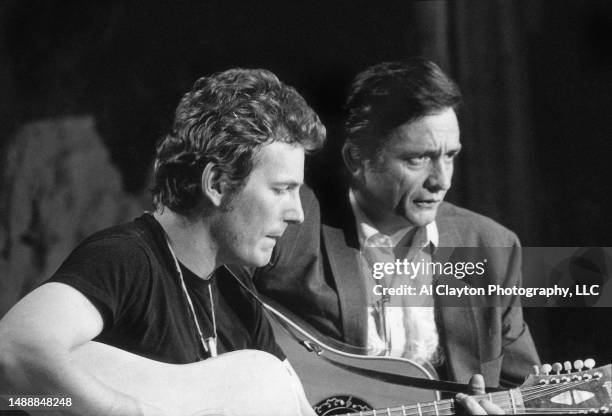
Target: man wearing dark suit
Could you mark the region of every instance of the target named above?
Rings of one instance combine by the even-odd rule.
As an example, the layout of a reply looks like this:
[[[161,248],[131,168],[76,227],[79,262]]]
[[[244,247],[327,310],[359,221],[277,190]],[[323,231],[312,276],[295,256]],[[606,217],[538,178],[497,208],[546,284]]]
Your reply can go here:
[[[408,248],[398,258],[414,261],[459,260],[460,247],[478,247],[478,258],[487,258],[486,272],[479,281],[508,287],[520,285],[520,245],[516,235],[491,219],[442,201],[451,185],[454,160],[461,148],[456,111],[461,99],[457,86],[432,62],[417,58],[401,62],[376,65],[359,74],[353,82],[346,106],[345,141],[341,153],[350,178],[348,186],[327,193],[321,204],[308,188],[301,193],[305,217],[304,224],[290,227],[276,247],[270,265],[255,272],[255,284],[263,294],[292,311],[325,335],[348,344],[368,355],[396,356],[431,364],[447,379],[466,382],[472,374],[481,373],[488,386],[518,384],[539,360],[519,304],[511,297],[488,298],[464,297],[461,309],[445,306],[457,304],[457,299],[436,295],[421,297],[415,306],[407,296],[389,298],[374,294],[372,274],[362,273],[373,265],[367,260],[370,245]],[[421,278],[435,286],[440,282],[437,275],[425,273]],[[476,279],[454,279],[457,285],[472,285]],[[386,286],[397,286],[398,279],[383,281]]]

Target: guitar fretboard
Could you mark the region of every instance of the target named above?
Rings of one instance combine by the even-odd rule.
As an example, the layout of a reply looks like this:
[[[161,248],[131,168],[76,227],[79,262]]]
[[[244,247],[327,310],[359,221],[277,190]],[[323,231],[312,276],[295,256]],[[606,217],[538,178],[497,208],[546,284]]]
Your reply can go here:
[[[452,415],[456,415],[456,404],[454,400],[450,399],[436,401],[406,405],[402,405],[398,407],[391,407],[384,409],[378,409],[347,414],[344,416],[409,416]],[[525,414],[521,392],[517,389],[512,390],[481,395],[473,396],[476,400],[487,399],[494,403],[510,414],[516,414],[518,413]]]
[[[598,378],[589,378],[591,377],[569,383],[561,383],[547,384],[523,387],[505,391],[472,396],[477,400],[487,399],[509,414],[566,414],[570,413],[574,414],[591,412],[598,409],[579,406],[578,403],[572,403],[566,407],[553,407],[551,402],[547,402],[550,408],[543,404],[547,399],[581,386],[588,389],[590,383],[598,383]],[[455,415],[457,404],[451,399],[393,407],[359,412],[358,416],[410,416]],[[344,416],[354,416],[358,413],[351,413]]]

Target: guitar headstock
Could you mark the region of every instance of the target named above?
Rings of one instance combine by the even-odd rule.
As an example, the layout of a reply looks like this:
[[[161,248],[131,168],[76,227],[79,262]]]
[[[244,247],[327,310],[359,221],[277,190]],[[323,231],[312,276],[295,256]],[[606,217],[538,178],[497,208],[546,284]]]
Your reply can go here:
[[[591,359],[574,361],[573,365],[568,361],[551,365],[545,364],[540,367],[535,366],[536,372],[528,377],[520,388],[525,410],[541,411],[548,413],[612,413],[612,385],[611,364],[595,369],[595,362]]]

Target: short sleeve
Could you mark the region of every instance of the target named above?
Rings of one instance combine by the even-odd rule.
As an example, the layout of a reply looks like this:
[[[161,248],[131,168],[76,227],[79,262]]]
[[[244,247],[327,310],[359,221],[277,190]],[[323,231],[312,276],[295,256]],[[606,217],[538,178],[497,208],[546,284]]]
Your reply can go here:
[[[134,239],[124,236],[109,237],[87,240],[76,248],[48,281],[66,284],[76,289],[88,298],[96,307],[102,315],[104,322],[104,331],[116,325],[134,304],[137,283],[141,291],[147,285],[143,280],[143,276],[150,275],[151,265],[145,251]]]

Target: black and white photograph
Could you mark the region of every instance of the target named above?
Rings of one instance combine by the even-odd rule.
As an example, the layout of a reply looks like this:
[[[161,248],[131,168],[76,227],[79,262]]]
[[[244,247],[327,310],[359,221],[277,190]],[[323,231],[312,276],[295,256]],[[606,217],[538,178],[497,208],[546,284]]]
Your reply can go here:
[[[190,416],[527,414],[612,413],[612,223],[606,215],[612,204],[612,1],[547,0],[279,1],[144,1],[0,0],[0,415]]]

